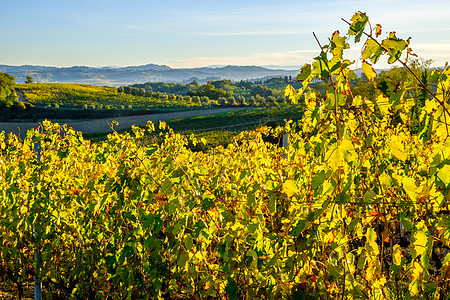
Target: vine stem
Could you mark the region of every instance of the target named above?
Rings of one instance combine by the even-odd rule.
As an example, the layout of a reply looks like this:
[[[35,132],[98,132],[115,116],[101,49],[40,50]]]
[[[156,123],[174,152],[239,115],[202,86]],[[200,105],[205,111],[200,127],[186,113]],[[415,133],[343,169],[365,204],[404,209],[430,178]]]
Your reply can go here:
[[[315,33],[313,31],[313,35],[317,42],[321,50],[321,53],[324,53],[323,48],[321,45],[321,44]]]

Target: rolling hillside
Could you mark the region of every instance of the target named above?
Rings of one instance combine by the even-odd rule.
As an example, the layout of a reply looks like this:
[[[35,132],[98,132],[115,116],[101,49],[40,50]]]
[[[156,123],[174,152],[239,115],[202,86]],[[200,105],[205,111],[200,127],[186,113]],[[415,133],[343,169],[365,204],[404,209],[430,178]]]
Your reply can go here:
[[[53,67],[23,65],[25,66],[18,66],[0,65],[0,72],[4,72],[13,75],[18,83],[25,81],[26,76],[31,76],[35,82],[48,83],[59,83],[66,82],[108,86],[116,86],[148,82],[168,82],[187,83],[195,80],[200,83],[204,83],[210,80],[230,79],[236,81],[241,80],[262,78],[270,76],[296,76],[298,70],[277,70],[254,66],[233,66],[192,68],[177,69],[162,65],[148,64],[141,66],[134,66],[117,68],[113,67],[105,67],[99,68],[83,66],[77,66],[61,68]]]

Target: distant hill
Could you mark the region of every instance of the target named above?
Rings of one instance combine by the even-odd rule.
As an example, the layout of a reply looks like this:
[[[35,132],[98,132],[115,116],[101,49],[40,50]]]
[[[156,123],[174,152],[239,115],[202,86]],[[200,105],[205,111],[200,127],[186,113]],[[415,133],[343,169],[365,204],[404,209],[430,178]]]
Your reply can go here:
[[[298,70],[287,70],[271,68],[267,68],[256,66],[232,66],[189,68],[172,68],[166,65],[148,64],[146,65],[122,67],[90,67],[86,66],[58,67],[37,66],[27,65],[20,66],[0,65],[0,72],[4,72],[15,76],[17,83],[25,82],[26,76],[31,76],[35,82],[48,83],[63,83],[63,82],[88,84],[104,86],[117,86],[148,82],[163,82],[188,83],[194,80],[200,83],[204,83],[211,80],[229,79],[235,81],[250,79],[256,79],[279,76],[297,76]]]

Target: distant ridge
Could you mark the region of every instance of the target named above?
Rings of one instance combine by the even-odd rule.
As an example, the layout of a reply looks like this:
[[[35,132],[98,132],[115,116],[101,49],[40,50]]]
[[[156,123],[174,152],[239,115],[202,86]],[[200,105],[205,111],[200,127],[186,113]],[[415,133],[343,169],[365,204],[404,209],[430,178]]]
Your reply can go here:
[[[104,67],[75,66],[67,67],[55,67],[32,65],[13,66],[9,65],[0,65],[0,72],[4,72],[13,75],[18,83],[24,82],[27,76],[31,76],[35,82],[65,82],[89,84],[104,86],[116,86],[149,82],[163,82],[186,83],[191,82],[195,80],[200,83],[204,83],[210,80],[230,79],[234,81],[267,78],[265,77],[290,76],[295,77],[299,70],[288,70],[280,69],[257,66],[213,66],[194,68],[172,68],[166,65],[150,64],[145,65],[121,67],[108,66]]]

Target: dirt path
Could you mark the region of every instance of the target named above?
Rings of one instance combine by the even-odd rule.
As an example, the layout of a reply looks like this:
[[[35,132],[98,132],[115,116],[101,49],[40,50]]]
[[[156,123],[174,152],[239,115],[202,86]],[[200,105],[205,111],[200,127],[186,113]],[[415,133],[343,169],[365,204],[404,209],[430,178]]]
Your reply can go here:
[[[71,127],[76,131],[80,131],[84,134],[88,133],[107,132],[111,130],[107,123],[116,120],[120,125],[113,127],[117,130],[131,127],[133,125],[139,126],[144,125],[149,121],[155,122],[172,120],[193,117],[209,115],[213,114],[245,109],[246,108],[234,107],[229,107],[227,108],[219,108],[188,111],[167,113],[153,114],[137,116],[117,117],[113,117],[105,119],[87,120],[58,120],[58,124],[66,124]],[[35,128],[39,125],[36,123],[14,122],[0,122],[0,132],[4,131],[8,133],[20,134],[20,138],[24,138],[27,131],[31,128]]]

